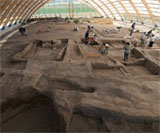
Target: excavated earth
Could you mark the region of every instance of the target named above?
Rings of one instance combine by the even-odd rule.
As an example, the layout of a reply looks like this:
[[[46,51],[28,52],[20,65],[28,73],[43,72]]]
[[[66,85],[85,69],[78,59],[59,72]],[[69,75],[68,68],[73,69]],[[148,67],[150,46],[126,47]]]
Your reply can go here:
[[[129,30],[125,27],[117,34],[115,38],[105,37],[97,29],[96,33],[101,40],[110,44],[109,55],[103,56],[99,54],[97,46],[92,46],[84,45],[81,41],[88,26],[84,24],[78,24],[80,31],[75,33],[73,30],[74,24],[59,23],[40,22],[42,23],[36,23],[27,27],[28,36],[22,36],[18,33],[11,37],[1,48],[1,70],[0,74],[1,94],[1,132],[149,132],[154,133],[159,131],[160,104],[159,87],[160,61],[158,57],[159,51],[154,49],[152,50],[143,50],[139,47],[134,47],[128,62],[123,62],[123,53],[124,39],[117,35],[124,35],[129,34]],[[50,32],[45,32],[48,26],[52,27]],[[112,25],[104,25],[105,28],[110,27],[115,27]],[[140,37],[140,33],[135,33],[137,37]],[[36,33],[40,28],[42,33]],[[95,28],[101,26],[94,24]]]

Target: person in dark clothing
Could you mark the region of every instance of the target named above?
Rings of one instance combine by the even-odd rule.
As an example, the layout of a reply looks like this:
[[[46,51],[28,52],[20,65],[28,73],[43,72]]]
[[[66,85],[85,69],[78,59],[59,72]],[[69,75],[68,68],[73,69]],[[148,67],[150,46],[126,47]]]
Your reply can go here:
[[[20,27],[19,30],[19,31],[21,34],[22,35],[26,35],[26,29],[24,27]]]
[[[19,31],[21,34],[22,36],[23,34],[23,28],[21,27],[20,26]]]
[[[149,30],[151,31],[148,31],[146,36],[151,36],[152,35],[152,31],[154,30]]]
[[[149,46],[150,48],[153,47],[154,41],[154,36],[153,34],[150,40]]]
[[[134,31],[136,22],[135,24],[135,21],[131,26],[131,30],[130,35],[131,37]]]
[[[137,23],[134,22],[131,27],[133,29],[135,29],[135,24]]]
[[[89,32],[89,30],[87,30],[87,32],[85,34],[85,44],[88,44]]]
[[[92,30],[91,29],[91,25],[88,25],[88,31]]]

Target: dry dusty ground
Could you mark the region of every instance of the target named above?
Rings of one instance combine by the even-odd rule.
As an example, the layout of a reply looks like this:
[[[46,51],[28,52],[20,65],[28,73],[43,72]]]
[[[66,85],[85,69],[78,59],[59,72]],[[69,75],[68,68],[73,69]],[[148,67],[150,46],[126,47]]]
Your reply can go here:
[[[105,56],[100,55],[96,47],[85,45],[80,41],[83,37],[88,27],[84,24],[78,24],[79,32],[74,32],[73,28],[75,24],[45,22],[33,24],[27,28],[28,36],[22,36],[18,33],[11,37],[1,48],[1,71],[0,75],[1,91],[1,132],[7,132],[11,131],[16,132],[56,132],[60,131],[69,132],[152,132],[159,132],[159,115],[160,108],[159,89],[159,52],[154,49],[146,50],[142,50],[142,48],[134,48],[128,62],[123,62],[123,56],[124,36],[129,33],[128,29],[122,28],[120,33],[109,35],[103,35],[102,31],[106,28],[115,28],[114,25],[103,25],[94,24],[98,37],[104,42],[110,42],[109,55]],[[52,40],[56,41],[52,48],[46,48],[37,43],[33,44],[34,40],[48,41]],[[45,32],[48,26],[52,27],[50,32]],[[140,38],[140,33],[135,33],[136,38]],[[67,39],[68,41],[61,43],[60,39]],[[37,33],[39,29],[43,32]]]

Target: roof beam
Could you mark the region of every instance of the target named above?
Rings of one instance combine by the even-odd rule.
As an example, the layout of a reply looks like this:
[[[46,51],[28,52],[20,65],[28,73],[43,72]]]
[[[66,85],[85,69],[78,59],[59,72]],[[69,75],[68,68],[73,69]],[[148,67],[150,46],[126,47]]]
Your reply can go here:
[[[142,0],[142,1],[144,5],[148,11],[149,14],[153,24],[154,26],[155,22],[155,21],[151,10],[149,6],[146,1],[147,0]]]
[[[142,20],[141,16],[136,7],[132,1],[133,0],[128,0],[128,1],[131,5],[135,11],[140,20],[141,22]]]
[[[11,2],[11,0],[6,0],[6,1],[2,3],[1,1],[1,5],[0,8],[1,6],[1,11],[4,11],[8,4],[9,5]]]
[[[122,20],[122,16],[119,11],[113,3],[109,0],[108,1],[113,7],[116,11]]]
[[[28,0],[27,1],[23,0],[23,1],[22,5],[18,8],[18,9],[14,15],[11,19],[10,22],[11,20],[11,24],[12,23],[17,20],[18,20],[18,17],[20,17],[20,13],[24,11],[25,7],[30,3],[27,2],[31,1],[30,2],[32,1]],[[16,20],[16,18],[17,18],[17,19]]]
[[[15,8],[10,12],[9,17],[8,15],[5,23],[4,22],[4,27],[7,26],[8,23],[12,18],[18,7],[21,6],[22,2],[24,2],[24,0],[20,0],[17,5],[17,3],[16,2]],[[11,22],[10,24],[12,24]]]
[[[34,13],[31,13],[31,16],[30,14],[28,18],[27,16],[27,19],[31,17],[36,11],[46,3],[49,1],[49,0],[42,5],[38,7],[35,11],[30,11]],[[84,0],[82,0],[94,9],[101,15],[102,15],[99,11],[88,2]],[[104,13],[107,17],[108,16],[102,8],[96,3],[95,3]]]
[[[90,0],[97,5],[107,17],[109,17],[105,11],[103,10],[99,4],[97,4],[97,2],[93,0]]]
[[[15,5],[17,4],[17,0],[12,1],[12,2],[9,0],[7,1],[11,2],[7,4],[9,4],[9,6],[4,13],[3,15],[2,13],[1,20],[0,24],[4,23],[5,19],[6,18],[8,18],[6,17],[10,15],[10,12]],[[5,7],[2,8],[5,10]]]
[[[88,1],[83,0],[84,4],[85,3],[95,10],[101,15],[102,15],[97,9],[87,2]],[[43,5],[39,7],[38,7],[34,10],[30,13],[32,14],[28,13],[30,14],[27,18],[27,19],[31,17],[37,10],[43,6]],[[47,3],[47,2],[46,1],[46,3]]]
[[[31,1],[27,0],[28,1],[30,2],[28,3],[27,4],[22,10],[16,19],[16,22],[20,20],[21,20],[23,14],[29,10],[36,2],[37,4],[37,0],[29,0]],[[30,7],[30,5],[31,5],[31,6]]]
[[[106,4],[101,0],[99,0],[108,10],[112,16],[114,18],[115,18],[114,14],[112,12],[107,5],[108,4]]]
[[[130,15],[128,11],[121,1],[122,0],[117,0],[118,2],[124,10],[128,17],[129,19]]]
[[[25,12],[23,12],[23,14],[21,15],[20,20],[24,20],[27,17],[27,15],[29,15],[29,13],[32,11],[32,9],[34,9],[37,5],[40,5],[44,0],[40,0],[38,1],[38,0],[36,0],[29,8],[27,8]],[[45,1],[46,1],[46,0]]]
[[[35,12],[48,2],[51,0],[46,0],[44,1],[43,1],[39,4],[35,5],[28,13],[28,14],[25,15],[23,19],[27,19],[26,20],[30,18]]]
[[[4,6],[4,4],[8,1],[4,0],[0,0],[0,8]],[[2,11],[1,9],[0,11]]]
[[[102,16],[103,16],[98,10],[87,1],[86,0],[82,0],[82,2],[83,2],[95,10]]]

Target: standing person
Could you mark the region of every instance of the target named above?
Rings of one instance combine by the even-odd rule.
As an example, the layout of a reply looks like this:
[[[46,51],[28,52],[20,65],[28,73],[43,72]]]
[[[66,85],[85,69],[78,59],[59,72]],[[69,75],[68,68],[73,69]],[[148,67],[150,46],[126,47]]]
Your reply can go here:
[[[135,21],[131,26],[131,30],[130,35],[131,37],[134,31],[136,22],[135,24]]]
[[[144,47],[142,48],[146,49],[147,45],[148,47],[150,43],[150,37],[148,36],[146,36],[144,43]]]
[[[24,27],[19,27],[19,33],[20,31],[21,35],[25,35],[26,36],[27,35],[26,30]]]
[[[26,37],[27,35],[26,28],[23,28],[23,32]]]
[[[144,32],[141,37],[141,44],[143,47],[145,39],[146,35],[146,32]]]
[[[148,45],[150,48],[153,47],[154,41],[154,36],[153,34],[150,40],[149,45]]]
[[[50,26],[49,26],[46,31],[46,32],[50,32],[50,28],[51,30]]]
[[[128,61],[128,57],[131,51],[131,46],[130,42],[127,42],[124,48],[124,61]]]
[[[107,43],[103,43],[104,46],[103,49],[99,52],[103,55],[108,55],[108,53],[109,45]]]
[[[105,47],[105,55],[108,55],[108,52],[109,46],[106,42]]]
[[[94,32],[94,29],[93,25],[90,25],[90,28],[91,32]]]
[[[89,32],[89,30],[87,30],[87,32],[85,34],[85,44],[88,44]]]
[[[94,32],[93,37],[94,43],[92,44],[97,45],[98,45],[98,38],[96,34]]]
[[[88,26],[88,30],[89,32],[93,32],[94,28],[93,25],[89,24]]]
[[[88,27],[88,31],[91,31],[91,25],[89,23]]]
[[[25,35],[23,33],[23,28],[21,27],[19,27],[19,33],[20,31],[21,35]]]
[[[151,36],[152,35],[152,31],[154,30],[150,30],[149,32],[148,30],[147,36]]]
[[[73,31],[79,31],[78,27],[76,26],[75,25]]]

